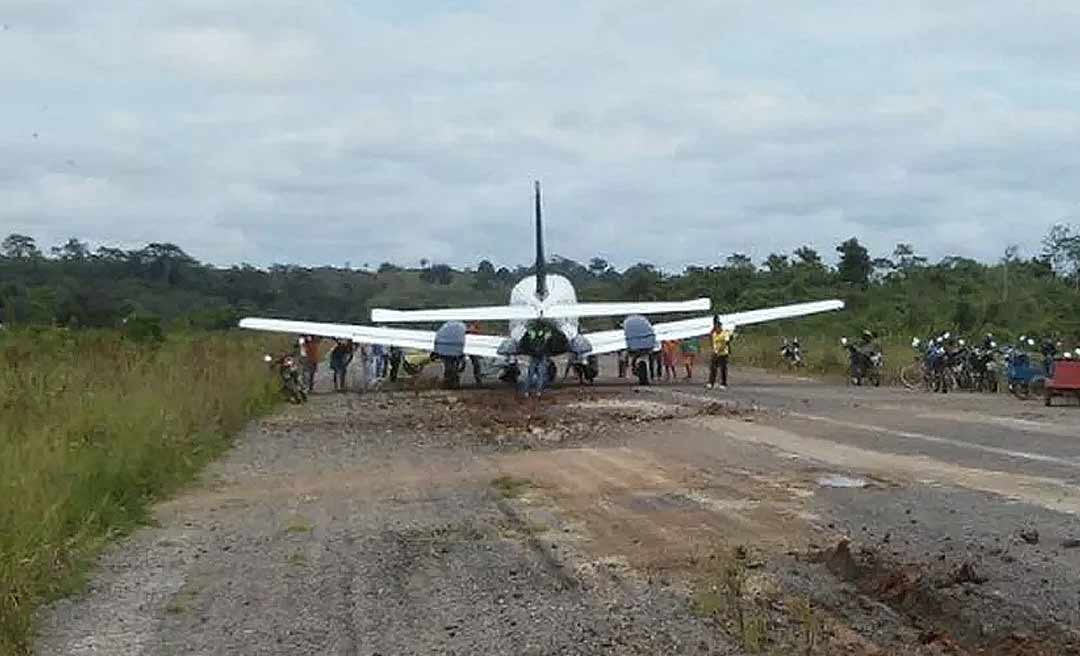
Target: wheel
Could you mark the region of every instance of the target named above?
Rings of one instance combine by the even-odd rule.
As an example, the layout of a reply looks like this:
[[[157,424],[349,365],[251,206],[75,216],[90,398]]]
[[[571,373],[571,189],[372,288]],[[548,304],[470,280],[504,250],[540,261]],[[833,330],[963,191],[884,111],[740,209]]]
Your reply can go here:
[[[443,382],[445,389],[458,389],[460,386],[460,377],[461,369],[459,365],[459,358],[443,358],[444,371]]]
[[[944,388],[943,392],[947,393],[952,390],[958,389],[957,379],[954,371],[950,370],[946,370],[943,376],[943,380]]]
[[[906,366],[901,370],[900,375],[901,382],[907,389],[914,390],[921,386],[926,387],[926,377],[921,363],[915,362]]]
[[[499,380],[512,385],[516,385],[520,376],[520,368],[515,364],[511,364],[504,369],[503,373],[499,376]]]
[[[1009,385],[1009,389],[1018,399],[1025,400],[1030,397],[1030,388],[1027,382],[1014,382]]]
[[[643,361],[640,361],[634,365],[634,372],[638,379],[639,385],[649,385],[649,372],[647,363]]]
[[[1046,407],[1052,406],[1052,400],[1053,396],[1051,392],[1047,390],[1044,395],[1044,402]]]

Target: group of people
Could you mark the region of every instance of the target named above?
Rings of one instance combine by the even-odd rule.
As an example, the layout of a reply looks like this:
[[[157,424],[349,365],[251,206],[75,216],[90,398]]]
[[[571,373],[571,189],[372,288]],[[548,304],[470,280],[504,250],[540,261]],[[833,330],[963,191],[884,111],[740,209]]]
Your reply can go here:
[[[333,373],[334,391],[345,392],[348,388],[348,368],[358,353],[364,369],[363,381],[366,386],[387,378],[395,380],[403,359],[401,350],[377,344],[359,345],[348,339],[334,339],[329,355],[329,365]],[[633,357],[626,350],[618,353],[618,376],[625,379],[628,370],[637,372],[639,367],[646,367],[648,381],[678,380],[680,364],[685,372],[684,380],[693,380],[694,368],[700,349],[700,338],[664,341],[648,356]],[[710,353],[707,388],[726,388],[728,381],[728,364],[734,331],[725,328],[716,316],[708,341]],[[321,345],[323,338],[313,335],[303,335],[298,339],[299,353],[303,370],[303,385],[309,393],[314,390],[314,383],[321,357]],[[530,391],[540,392],[548,363],[544,340],[549,339],[549,335],[531,335],[533,351],[541,357],[533,357],[522,384],[527,396]],[[480,358],[470,357],[476,383],[481,383]],[[590,367],[596,367],[595,359],[577,364]]]
[[[694,367],[701,350],[701,338],[693,337],[680,340],[668,340],[661,342],[658,348],[649,354],[645,363],[649,381],[664,381],[678,380],[678,368],[681,364],[685,372],[684,380],[692,380],[694,376]],[[728,381],[728,366],[732,341],[735,334],[733,330],[724,327],[719,317],[715,317],[712,330],[707,339],[709,351],[709,377],[705,387],[726,389]],[[618,355],[618,377],[625,378],[628,371],[633,372],[637,364],[628,351],[620,351]]]
[[[355,356],[359,354],[364,371],[363,384],[370,385],[395,373],[400,362],[400,351],[377,344],[359,345],[348,339],[333,339],[333,345],[329,354],[329,365],[333,375],[334,391],[345,392],[348,388],[348,369]],[[321,357],[321,344],[323,338],[312,335],[304,335],[299,338],[298,343],[304,375],[303,383],[309,393],[313,391],[315,378]]]

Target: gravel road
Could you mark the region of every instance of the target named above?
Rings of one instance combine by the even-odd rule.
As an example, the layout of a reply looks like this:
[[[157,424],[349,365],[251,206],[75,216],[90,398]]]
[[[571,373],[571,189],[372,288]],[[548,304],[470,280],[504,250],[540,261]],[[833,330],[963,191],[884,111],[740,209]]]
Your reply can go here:
[[[156,522],[105,554],[87,592],[41,613],[40,654],[691,654],[792,653],[1032,655],[1076,653],[1080,579],[1080,411],[967,395],[933,397],[896,390],[852,389],[749,371],[735,371],[733,389],[721,393],[682,383],[638,389],[620,381],[556,390],[539,402],[519,402],[507,390],[383,391],[357,395],[318,394],[304,407],[288,407],[247,427],[232,451],[188,491],[156,509]]]

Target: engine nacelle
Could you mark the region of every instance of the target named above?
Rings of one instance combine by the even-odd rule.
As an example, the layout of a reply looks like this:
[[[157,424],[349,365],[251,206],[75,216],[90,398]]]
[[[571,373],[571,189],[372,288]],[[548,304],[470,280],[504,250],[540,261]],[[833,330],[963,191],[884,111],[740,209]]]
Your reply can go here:
[[[628,350],[632,352],[649,352],[654,351],[658,344],[654,330],[650,322],[644,316],[638,315],[627,316],[623,323],[624,335]]]
[[[451,321],[443,324],[437,331],[435,336],[434,353],[443,358],[460,357],[464,356],[464,351],[466,331],[466,327],[464,323],[459,321]]]

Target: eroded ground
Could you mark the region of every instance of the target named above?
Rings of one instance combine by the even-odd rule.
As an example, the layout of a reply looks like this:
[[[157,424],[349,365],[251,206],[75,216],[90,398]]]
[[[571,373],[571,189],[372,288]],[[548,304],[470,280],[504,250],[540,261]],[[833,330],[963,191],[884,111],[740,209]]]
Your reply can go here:
[[[85,597],[60,604],[42,617],[42,654],[742,654],[1072,654],[1080,625],[1080,410],[961,395],[937,398],[893,390],[851,389],[738,371],[738,386],[722,394],[683,384],[639,390],[614,380],[593,388],[568,387],[527,403],[505,390],[387,391],[348,396],[324,394],[251,425],[227,458],[209,471],[202,484],[158,509],[157,523],[111,551]]]

